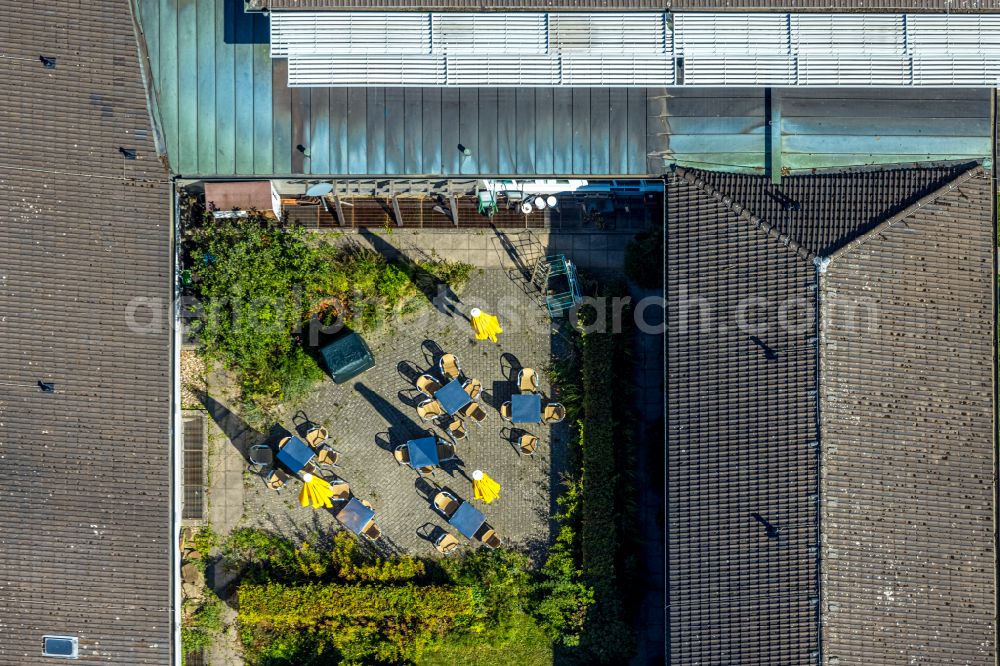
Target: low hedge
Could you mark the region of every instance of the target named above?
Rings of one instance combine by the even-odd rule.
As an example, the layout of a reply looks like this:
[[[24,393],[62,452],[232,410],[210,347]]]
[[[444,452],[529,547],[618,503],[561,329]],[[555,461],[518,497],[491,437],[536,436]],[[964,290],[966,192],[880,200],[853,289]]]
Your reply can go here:
[[[285,636],[292,632],[315,632],[319,642],[329,645],[346,657],[392,663],[415,660],[428,644],[441,638],[454,629],[471,623],[475,614],[472,589],[452,586],[308,584],[292,586],[273,583],[263,585],[243,583],[238,591],[240,625],[250,640],[249,649],[267,650],[268,637],[275,634]],[[257,643],[258,637],[266,639],[263,646]]]
[[[582,530],[581,547],[584,582],[593,589],[594,605],[588,612],[581,646],[588,654],[588,660],[597,663],[620,663],[632,653],[633,643],[630,629],[625,622],[616,567],[619,545],[616,520],[617,508],[621,501],[619,497],[619,476],[616,471],[616,433],[613,404],[618,382],[624,380],[616,375],[614,362],[619,342],[612,333],[590,333],[583,336],[581,371],[583,390],[583,418],[579,433],[582,467]]]

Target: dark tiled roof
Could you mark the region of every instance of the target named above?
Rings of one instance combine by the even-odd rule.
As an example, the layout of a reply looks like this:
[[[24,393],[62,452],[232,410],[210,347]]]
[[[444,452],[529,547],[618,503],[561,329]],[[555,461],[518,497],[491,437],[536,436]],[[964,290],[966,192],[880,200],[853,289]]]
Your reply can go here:
[[[176,547],[170,533],[170,349],[166,318],[170,295],[170,188],[153,146],[128,2],[22,2],[0,25],[3,58],[0,73],[0,243],[0,454],[3,468],[0,525],[0,664],[40,664],[43,633],[79,636],[81,664],[168,664],[171,656],[171,550]],[[140,335],[128,329],[129,304],[144,298],[154,300],[161,325],[155,333]],[[38,54],[57,57],[56,69],[43,69]],[[54,381],[55,394],[40,393],[36,381]],[[136,148],[138,160],[124,160],[118,147]],[[144,324],[149,313],[140,308],[135,319]]]
[[[808,254],[827,255],[842,243],[867,231],[929,193],[933,192],[968,168],[969,164],[952,164],[934,167],[845,170],[822,174],[783,177],[780,184],[773,184],[767,177],[718,172],[702,171],[692,172],[707,186],[721,193],[723,197],[757,217],[798,245]]]
[[[668,610],[671,664],[815,664],[810,654],[818,648],[818,594],[816,569],[817,507],[809,495],[816,492],[816,354],[812,327],[754,330],[759,341],[777,353],[777,360],[768,360],[764,351],[739,324],[740,304],[759,297],[762,307],[746,311],[746,323],[752,326],[774,320],[782,306],[797,303],[789,322],[802,323],[793,313],[811,313],[815,299],[815,270],[806,262],[682,178],[670,178],[667,193],[668,353]],[[770,540],[751,514],[756,512],[782,530],[779,540]],[[696,319],[698,305],[710,308],[710,316]],[[687,330],[683,330],[686,300],[691,302]]]
[[[824,664],[991,663],[995,643],[993,531],[993,263],[992,188],[979,167],[966,165],[783,179],[782,190],[803,200],[795,226],[767,195],[767,180],[680,170],[667,180],[668,380],[668,644],[673,664],[815,664],[820,646]],[[819,285],[814,255],[782,231],[791,229],[834,251]],[[817,312],[827,325],[821,359],[815,326],[795,327],[794,312]],[[772,541],[750,515],[756,511],[783,531]],[[868,328],[851,329],[863,316],[873,301],[876,315]],[[819,528],[824,546],[818,574]]]
[[[990,180],[978,169],[913,212],[835,258],[821,279],[824,323],[821,358],[822,396],[823,596],[824,651],[830,664],[994,664],[995,639],[993,400],[994,312],[993,231]]]

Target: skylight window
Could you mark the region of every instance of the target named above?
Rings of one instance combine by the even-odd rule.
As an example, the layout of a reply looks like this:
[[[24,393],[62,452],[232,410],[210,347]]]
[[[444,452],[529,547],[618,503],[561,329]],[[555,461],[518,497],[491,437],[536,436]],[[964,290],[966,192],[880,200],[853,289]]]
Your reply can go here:
[[[43,636],[43,656],[68,659],[78,659],[78,638],[69,636]]]

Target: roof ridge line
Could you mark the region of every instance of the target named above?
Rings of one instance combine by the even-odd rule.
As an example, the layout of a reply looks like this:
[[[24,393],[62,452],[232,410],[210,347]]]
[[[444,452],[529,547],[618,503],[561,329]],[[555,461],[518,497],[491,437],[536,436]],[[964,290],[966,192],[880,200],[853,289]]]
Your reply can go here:
[[[817,254],[807,248],[787,234],[782,232],[763,218],[752,213],[747,207],[727,196],[700,177],[694,172],[679,166],[673,171],[683,180],[724,205],[726,209],[765,233],[766,236],[775,240],[805,261],[813,263],[818,260]]]
[[[982,164],[977,163],[940,187],[916,201],[898,213],[881,222],[868,232],[858,237],[834,251],[825,257],[816,257],[815,260],[820,272],[824,272],[831,262],[852,251],[906,218],[910,217],[926,205],[933,203],[946,194],[959,187],[983,171]]]

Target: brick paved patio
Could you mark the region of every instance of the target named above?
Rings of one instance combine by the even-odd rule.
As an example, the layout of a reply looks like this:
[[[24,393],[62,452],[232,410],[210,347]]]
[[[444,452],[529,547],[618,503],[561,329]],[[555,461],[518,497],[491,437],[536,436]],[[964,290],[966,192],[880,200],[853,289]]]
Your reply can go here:
[[[497,408],[510,394],[519,364],[541,370],[540,390],[547,396],[552,393],[545,371],[553,354],[566,354],[567,342],[554,328],[526,285],[502,268],[488,268],[477,271],[459,297],[410,317],[393,329],[367,336],[378,366],[340,387],[327,380],[297,404],[290,406],[282,426],[294,429],[293,417],[298,410],[330,431],[335,447],[343,456],[338,474],[351,484],[353,494],[372,503],[384,534],[380,550],[428,555],[435,552],[428,538],[445,528],[457,535],[429,505],[434,485],[449,489],[461,499],[472,499],[471,472],[480,468],[502,484],[501,499],[488,506],[477,503],[506,543],[538,556],[549,542],[552,487],[564,465],[566,425],[526,427],[542,440],[535,458],[523,457],[502,436],[511,427],[500,418]],[[426,430],[442,431],[431,423],[422,423],[413,408],[420,396],[408,378],[430,369],[441,351],[456,353],[467,376],[479,378],[485,387],[481,400],[489,416],[481,428],[468,424],[469,437],[458,443],[459,463],[438,470],[434,476],[420,479],[414,471],[396,464],[391,449]],[[245,490],[245,515],[243,523],[301,537],[313,534],[326,535],[340,527],[330,511],[300,508],[297,501],[299,483],[294,480],[284,493],[269,491],[254,477]],[[498,345],[474,341],[464,313],[475,306],[499,315],[505,331]]]

